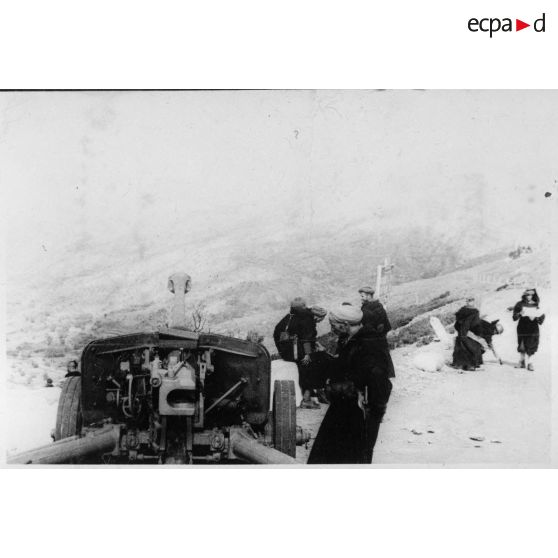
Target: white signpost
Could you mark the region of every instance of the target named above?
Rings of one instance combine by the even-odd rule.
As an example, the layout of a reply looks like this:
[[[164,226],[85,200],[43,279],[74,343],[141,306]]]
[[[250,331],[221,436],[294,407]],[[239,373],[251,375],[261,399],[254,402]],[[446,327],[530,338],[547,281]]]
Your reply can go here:
[[[384,263],[377,266],[376,282],[375,289],[375,296],[379,301],[381,293],[383,292],[383,296],[384,302],[387,302],[387,299],[389,296],[391,288],[391,273],[395,265],[391,263],[389,257],[384,257]],[[383,284],[383,290],[382,292],[382,282]]]

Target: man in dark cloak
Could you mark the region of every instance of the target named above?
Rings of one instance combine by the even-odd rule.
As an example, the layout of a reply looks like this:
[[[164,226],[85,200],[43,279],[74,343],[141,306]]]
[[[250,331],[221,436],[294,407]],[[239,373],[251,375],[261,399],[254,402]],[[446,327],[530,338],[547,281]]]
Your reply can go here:
[[[537,293],[536,289],[527,289],[523,294],[521,299],[515,306],[513,310],[513,320],[518,322],[517,328],[518,344],[518,351],[520,354],[519,368],[526,368],[531,371],[534,370],[534,365],[528,360],[534,355],[538,349],[540,336],[539,327],[544,322],[545,316],[540,310],[540,299]]]
[[[475,308],[475,299],[472,297],[467,298],[465,306],[459,309],[456,314],[456,321],[454,326],[457,334],[455,341],[452,366],[466,371],[475,369],[481,366],[482,362],[483,346],[480,338],[473,332],[481,327],[481,322],[479,310]]]
[[[387,339],[387,334],[392,328],[384,307],[379,300],[374,299],[374,290],[370,287],[365,286],[359,289],[359,293],[361,297],[362,303],[361,309],[363,314],[362,324],[363,334],[370,338],[376,346],[376,351],[388,368],[389,372],[389,377],[395,377],[393,362],[389,350],[389,345]]]
[[[502,334],[504,330],[503,326],[499,323],[499,319],[492,321],[488,321],[481,318],[479,327],[474,327],[470,330],[476,335],[484,340],[487,346],[492,352],[495,357],[498,361],[501,366],[504,362],[497,353],[493,343],[493,336]],[[482,362],[482,356],[481,358],[481,364]]]
[[[308,464],[368,464],[372,463],[373,449],[377,439],[380,424],[386,409],[392,387],[385,361],[379,357],[377,346],[362,327],[362,311],[352,305],[342,305],[330,312],[330,322],[333,333],[339,337],[338,356],[330,361],[327,371],[331,403],[321,424],[308,459]]]
[[[312,401],[311,396],[313,380],[308,373],[308,366],[311,361],[311,355],[315,348],[316,335],[315,334],[316,328],[313,315],[303,298],[298,297],[292,300],[289,314],[283,317],[275,327],[273,337],[280,356],[287,361],[296,363],[299,371],[299,382],[303,396],[301,407],[309,409],[319,409],[320,405]]]

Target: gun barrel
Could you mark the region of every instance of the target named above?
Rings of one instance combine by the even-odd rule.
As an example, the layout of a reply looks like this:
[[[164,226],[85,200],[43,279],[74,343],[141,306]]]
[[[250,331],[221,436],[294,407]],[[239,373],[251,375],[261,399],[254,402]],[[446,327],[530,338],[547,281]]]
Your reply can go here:
[[[295,459],[275,449],[262,445],[255,440],[240,431],[231,431],[231,451],[238,457],[253,463],[264,464],[297,464]]]
[[[83,437],[74,436],[28,451],[8,456],[7,460],[7,464],[58,464],[70,462],[74,459],[92,455],[112,452],[118,445],[120,437],[120,429],[116,426],[109,426],[94,432],[92,432]]]

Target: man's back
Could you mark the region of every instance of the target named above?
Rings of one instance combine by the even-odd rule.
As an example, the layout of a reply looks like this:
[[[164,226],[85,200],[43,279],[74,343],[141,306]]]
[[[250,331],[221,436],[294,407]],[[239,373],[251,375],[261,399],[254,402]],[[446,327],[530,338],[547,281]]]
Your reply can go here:
[[[280,354],[284,360],[297,360],[303,357],[308,350],[308,346],[312,350],[312,345],[315,341],[315,325],[312,313],[309,309],[305,308],[293,309],[276,325],[274,332],[274,340]],[[296,355],[294,348],[294,342],[296,336]]]
[[[392,328],[383,305],[377,300],[364,302],[362,306],[363,317],[362,321],[363,327],[368,334],[373,335],[385,336]]]

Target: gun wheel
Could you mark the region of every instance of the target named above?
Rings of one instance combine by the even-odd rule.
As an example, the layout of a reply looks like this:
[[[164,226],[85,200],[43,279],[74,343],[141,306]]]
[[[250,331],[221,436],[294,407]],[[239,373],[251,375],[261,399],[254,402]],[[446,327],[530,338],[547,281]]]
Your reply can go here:
[[[284,453],[292,457],[296,456],[296,410],[295,387],[294,382],[290,380],[276,380],[274,383],[273,408],[273,439],[275,449]]]
[[[56,441],[65,438],[80,434],[82,425],[81,404],[81,377],[76,376],[67,378],[63,385],[59,400],[57,414],[56,425],[54,435]]]

